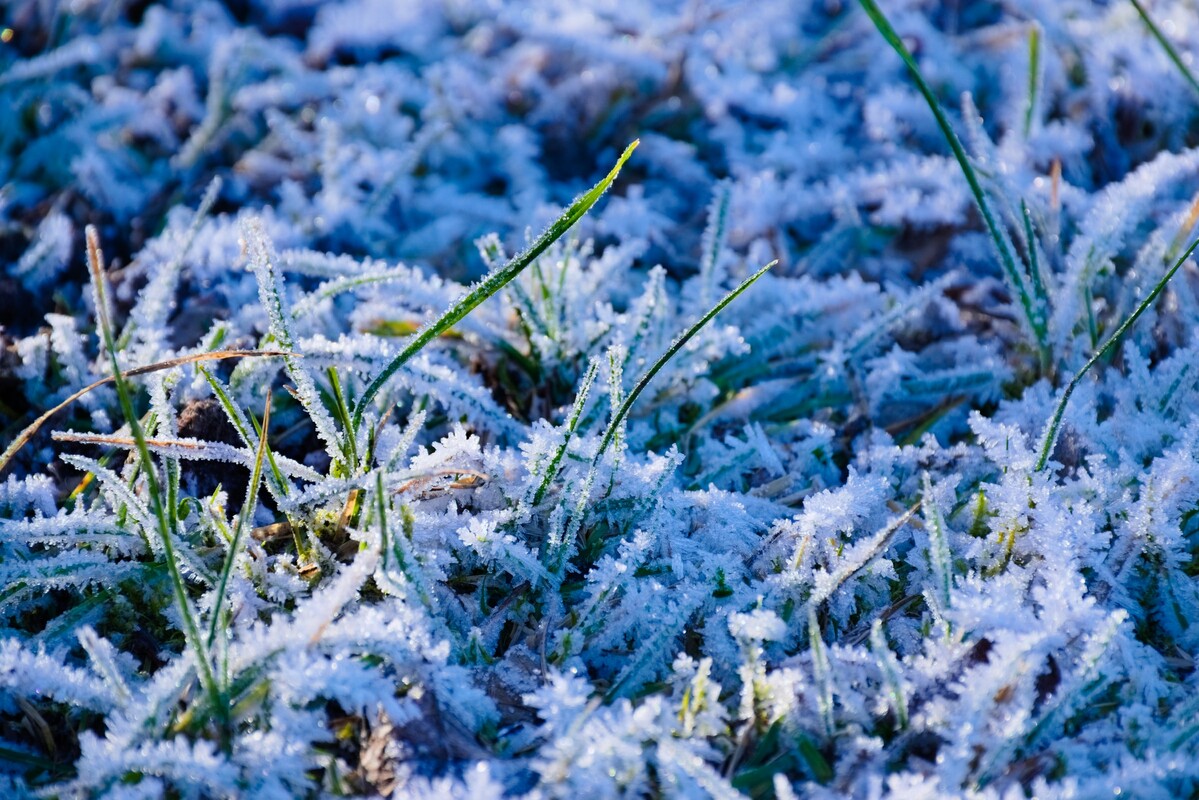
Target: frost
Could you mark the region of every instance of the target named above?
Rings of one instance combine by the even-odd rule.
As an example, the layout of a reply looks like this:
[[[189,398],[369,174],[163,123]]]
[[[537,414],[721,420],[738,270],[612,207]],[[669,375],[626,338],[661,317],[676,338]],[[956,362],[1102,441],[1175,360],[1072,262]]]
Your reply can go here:
[[[0,423],[6,434],[0,480],[0,795],[83,797],[919,797],[1186,797],[1199,787],[1199,369],[1199,272],[1189,256],[1133,328],[1078,381],[1044,455],[1044,430],[1071,377],[1185,255],[1199,228],[1198,19],[1185,1],[964,3],[359,0],[152,4],[11,0],[0,17]],[[975,193],[907,69],[861,7],[881,6],[958,136],[979,182]],[[513,275],[504,270],[637,140],[641,142],[610,191]],[[93,266],[109,281],[117,365],[128,372],[128,415],[112,382],[87,274]],[[732,289],[773,260],[779,262],[665,361],[658,358]],[[427,327],[479,287],[497,289],[450,325]],[[97,231],[107,258],[91,265],[82,233]]]

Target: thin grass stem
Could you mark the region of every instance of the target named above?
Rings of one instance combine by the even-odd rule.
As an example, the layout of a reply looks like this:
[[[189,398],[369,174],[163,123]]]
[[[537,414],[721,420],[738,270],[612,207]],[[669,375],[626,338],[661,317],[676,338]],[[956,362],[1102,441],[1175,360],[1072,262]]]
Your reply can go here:
[[[966,179],[977,206],[1000,257],[1001,266],[1017,297],[1027,322],[1037,340],[1036,344],[1040,350],[1048,349],[1048,342],[1036,328],[1037,315],[1033,298],[1026,287],[1021,267],[987,199],[978,176],[961,142],[944,112],[934,92],[923,76],[914,58],[875,0],[859,0],[860,4],[885,40],[900,56],[933,114],[940,129]]]
[[[1027,95],[1027,103],[1025,111],[1023,127],[1023,135],[1027,139],[1031,131],[1033,120],[1035,116],[1040,79],[1039,71],[1041,42],[1040,29],[1034,22],[1029,31],[1029,65]]]
[[[1097,350],[1068,383],[1051,417],[1039,448],[1039,455],[1033,471],[1041,471],[1046,467],[1055,445],[1062,419],[1071,396],[1088,371],[1116,345],[1139,318],[1156,300],[1173,276],[1190,257],[1199,245],[1199,239],[1196,239],[1158,282],[1150,293],[1136,308],[1133,312]]]
[[[681,335],[674,340],[655,362],[641,377],[614,413],[594,458],[594,462],[598,463],[617,435],[620,425],[628,415],[634,403],[661,369],[701,330],[720,312],[778,263],[777,260],[767,264],[726,295]]]
[[[165,565],[169,574],[176,602],[183,622],[185,636],[193,650],[201,683],[218,718],[222,748],[228,751],[229,739],[228,709],[215,676],[205,642],[202,638],[187,593],[163,503],[162,491],[139,419],[134,410],[131,395],[119,365],[109,310],[109,302],[98,235],[94,226],[89,225],[85,231],[89,267],[96,297],[97,316],[102,338],[109,357],[114,382],[121,408],[134,438],[152,509],[162,542]]]
[[[1195,91],[1199,94],[1199,81],[1183,60],[1181,55],[1157,25],[1139,0],[1130,0],[1146,26],[1162,47],[1168,57],[1178,69],[1186,81]]]
[[[115,380],[113,376],[107,376],[82,388],[42,414],[19,433],[0,456],[0,474],[6,468],[16,454],[38,431],[51,417],[92,391]],[[236,350],[199,353],[130,369],[119,373],[121,380],[201,361],[251,357],[281,357],[289,354],[282,351]]]
[[[213,647],[220,622],[222,608],[226,598],[228,584],[240,547],[242,537],[247,525],[247,520],[251,519],[257,504],[258,490],[262,477],[262,469],[267,448],[267,433],[269,426],[271,403],[271,394],[267,392],[261,428],[255,460],[250,482],[243,506],[236,523],[218,581],[210,621],[207,643],[208,648]]]

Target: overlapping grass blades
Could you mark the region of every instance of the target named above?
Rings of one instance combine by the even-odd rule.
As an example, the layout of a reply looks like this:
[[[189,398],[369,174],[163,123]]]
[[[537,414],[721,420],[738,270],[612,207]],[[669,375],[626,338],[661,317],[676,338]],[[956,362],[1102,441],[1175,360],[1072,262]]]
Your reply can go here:
[[[561,567],[563,551],[581,525],[587,501],[601,462],[606,452],[618,438],[621,429],[638,397],[666,364],[697,334],[717,315],[779,262],[772,261],[747,278],[727,294],[672,342],[650,367],[641,376],[633,388],[615,408],[580,489],[576,506],[565,537],[551,541],[550,552],[550,568],[555,571]]]
[[[209,658],[208,648],[200,632],[179,564],[164,502],[163,493],[138,415],[134,411],[132,397],[119,365],[111,319],[110,302],[103,270],[103,258],[96,229],[89,225],[86,230],[87,257],[95,295],[97,320],[104,346],[109,358],[111,370],[121,409],[135,441],[140,468],[145,480],[151,507],[162,545],[165,565],[169,574],[178,610],[183,623],[185,637],[192,650],[200,680],[217,716],[222,746],[228,748],[228,709]]]
[[[1033,336],[1042,364],[1047,364],[1049,352],[1047,310],[1041,300],[1033,295],[1026,283],[1025,271],[987,198],[979,178],[961,142],[949,121],[932,89],[924,78],[914,58],[875,0],[858,0],[882,36],[902,59],[933,114],[939,127],[963,173],[998,254],[1004,274],[1016,295],[1026,323]]]
[[[359,399],[353,413],[353,425],[356,430],[360,426],[366,409],[396,372],[430,342],[462,319],[475,308],[509,283],[569,230],[592,207],[614,182],[624,164],[639,144],[639,140],[629,144],[608,174],[587,192],[575,200],[567,210],[530,245],[500,268],[492,272],[480,282],[468,294],[415,334],[405,347],[370,382]]]
[[[578,425],[582,413],[598,370],[599,362],[598,358],[592,358],[578,391],[574,405],[564,427],[563,440],[556,450],[545,470],[543,477],[532,499],[532,505],[536,506],[540,504],[554,479],[558,474],[560,465]]]
[[[263,414],[261,429],[249,486],[231,538],[216,589],[216,594],[211,613],[207,642],[209,648],[213,647],[216,639],[217,632],[222,623],[221,612],[227,593],[229,580],[235,564],[247,526],[251,524],[254,512],[257,507],[258,489],[262,478],[264,458],[267,450],[267,433],[269,429],[271,403],[269,391]]]
[[[258,357],[282,357],[289,354],[278,350],[229,350],[197,353],[119,372],[120,380],[127,381],[131,378],[188,364],[213,360]],[[56,414],[92,391],[116,380],[115,376],[109,375],[94,382],[73,393],[56,405],[44,412],[18,434],[0,456],[0,473],[2,473],[19,450],[31,440],[47,421]]]
[[[673,341],[654,363],[640,378],[614,413],[593,461],[597,464],[617,435],[621,424],[627,417],[633,405],[639,396],[662,368],[701,330],[720,312],[779,262],[773,261],[764,266],[727,294],[706,313],[683,333]]]

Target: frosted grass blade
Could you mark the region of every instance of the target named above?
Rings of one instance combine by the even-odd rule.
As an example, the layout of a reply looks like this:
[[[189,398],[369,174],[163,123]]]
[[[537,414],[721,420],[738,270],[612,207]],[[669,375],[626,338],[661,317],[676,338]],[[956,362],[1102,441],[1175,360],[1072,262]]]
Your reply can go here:
[[[258,445],[251,477],[243,506],[237,520],[219,578],[211,614],[207,642],[209,648],[213,647],[221,620],[221,611],[226,598],[228,584],[240,547],[243,535],[257,505],[258,490],[262,477],[262,471],[267,446],[271,404],[271,396],[268,391],[261,425],[262,433],[258,439]]]
[[[1106,341],[1101,344],[1088,361],[1080,368],[1067,385],[1050,419],[1040,445],[1038,458],[1033,471],[1041,471],[1046,467],[1055,445],[1062,419],[1067,405],[1072,394],[1088,371],[1116,345],[1139,318],[1156,300],[1173,276],[1190,257],[1199,245],[1197,238],[1159,281],[1148,295]]]
[[[1034,300],[1026,287],[1022,270],[988,202],[980,181],[959,138],[950,123],[933,91],[924,78],[914,58],[875,0],[858,0],[883,37],[902,59],[933,114],[939,127],[964,175],[998,253],[1004,273],[1017,295],[1027,323],[1035,336],[1039,350],[1046,351],[1048,343],[1036,324],[1037,316]]]
[[[1186,81],[1199,94],[1199,81],[1186,64],[1179,53],[1157,25],[1139,0],[1130,0],[1146,26],[1154,37],[1161,45],[1170,60],[1178,69]]]
[[[650,368],[644,373],[613,415],[593,461],[597,464],[618,433],[620,425],[628,415],[639,396],[662,368],[701,330],[720,312],[778,263],[776,259],[760,269],[727,294],[702,317],[671,343]]]
[[[777,260],[767,264],[727,294],[702,317],[677,338],[672,343],[640,378],[637,383],[614,412],[584,480],[578,492],[578,500],[565,534],[560,540],[549,542],[550,569],[555,571],[561,567],[564,550],[577,532],[582,523],[583,515],[602,458],[617,436],[634,403],[660,370],[700,331],[718,314],[776,264]]]
[[[2,473],[16,454],[40,429],[42,425],[57,413],[92,391],[115,380],[113,376],[107,376],[80,389],[53,407],[44,412],[29,425],[19,433],[0,456],[0,473]],[[149,365],[129,369],[119,373],[124,382],[130,378],[191,363],[232,358],[261,357],[281,357],[289,354],[282,351],[234,350],[200,353],[164,361]]]
[[[146,481],[147,492],[162,544],[165,565],[169,574],[188,645],[193,649],[201,683],[221,724],[222,748],[228,748],[228,710],[217,682],[205,643],[201,636],[180,568],[163,501],[163,493],[139,418],[134,410],[129,390],[119,366],[110,313],[110,303],[103,271],[103,260],[95,227],[89,225],[85,231],[89,267],[95,295],[98,325],[107,352],[120,406],[136,442],[141,469]]]
[[[525,250],[499,269],[492,272],[464,297],[435,320],[416,333],[406,347],[391,360],[369,384],[359,399],[353,416],[355,429],[360,425],[366,409],[392,376],[431,341],[462,319],[485,300],[493,295],[515,278],[582,218],[614,182],[620,171],[639,143],[635,140],[625,150],[609,173],[591,189],[574,201],[570,207]]]
[[[1035,114],[1040,80],[1040,55],[1041,39],[1039,26],[1034,23],[1029,29],[1029,68],[1027,94],[1027,103],[1024,116],[1023,127],[1023,134],[1026,139],[1031,131],[1033,119]]]

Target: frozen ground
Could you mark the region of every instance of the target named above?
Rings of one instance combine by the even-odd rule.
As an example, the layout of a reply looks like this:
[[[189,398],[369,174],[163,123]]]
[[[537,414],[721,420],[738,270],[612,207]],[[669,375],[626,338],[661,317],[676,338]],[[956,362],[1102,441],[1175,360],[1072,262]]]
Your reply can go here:
[[[0,795],[125,798],[338,796],[451,797],[1184,797],[1199,791],[1199,419],[1199,271],[1185,257],[1199,214],[1198,16],[1193,0],[944,2],[879,0],[969,154],[976,195],[912,75],[857,2],[379,0],[7,1],[0,9],[0,444],[7,446],[43,411],[113,371],[183,360],[88,392],[7,453],[0,485]],[[511,259],[611,168],[633,139],[641,143],[591,212],[535,259]],[[1182,259],[1173,281],[1081,379],[1055,431],[1050,424],[1074,375]],[[763,264],[778,262],[645,380],[671,342]],[[522,271],[471,312],[417,335],[489,269],[492,287]],[[277,353],[197,360],[236,349]]]

